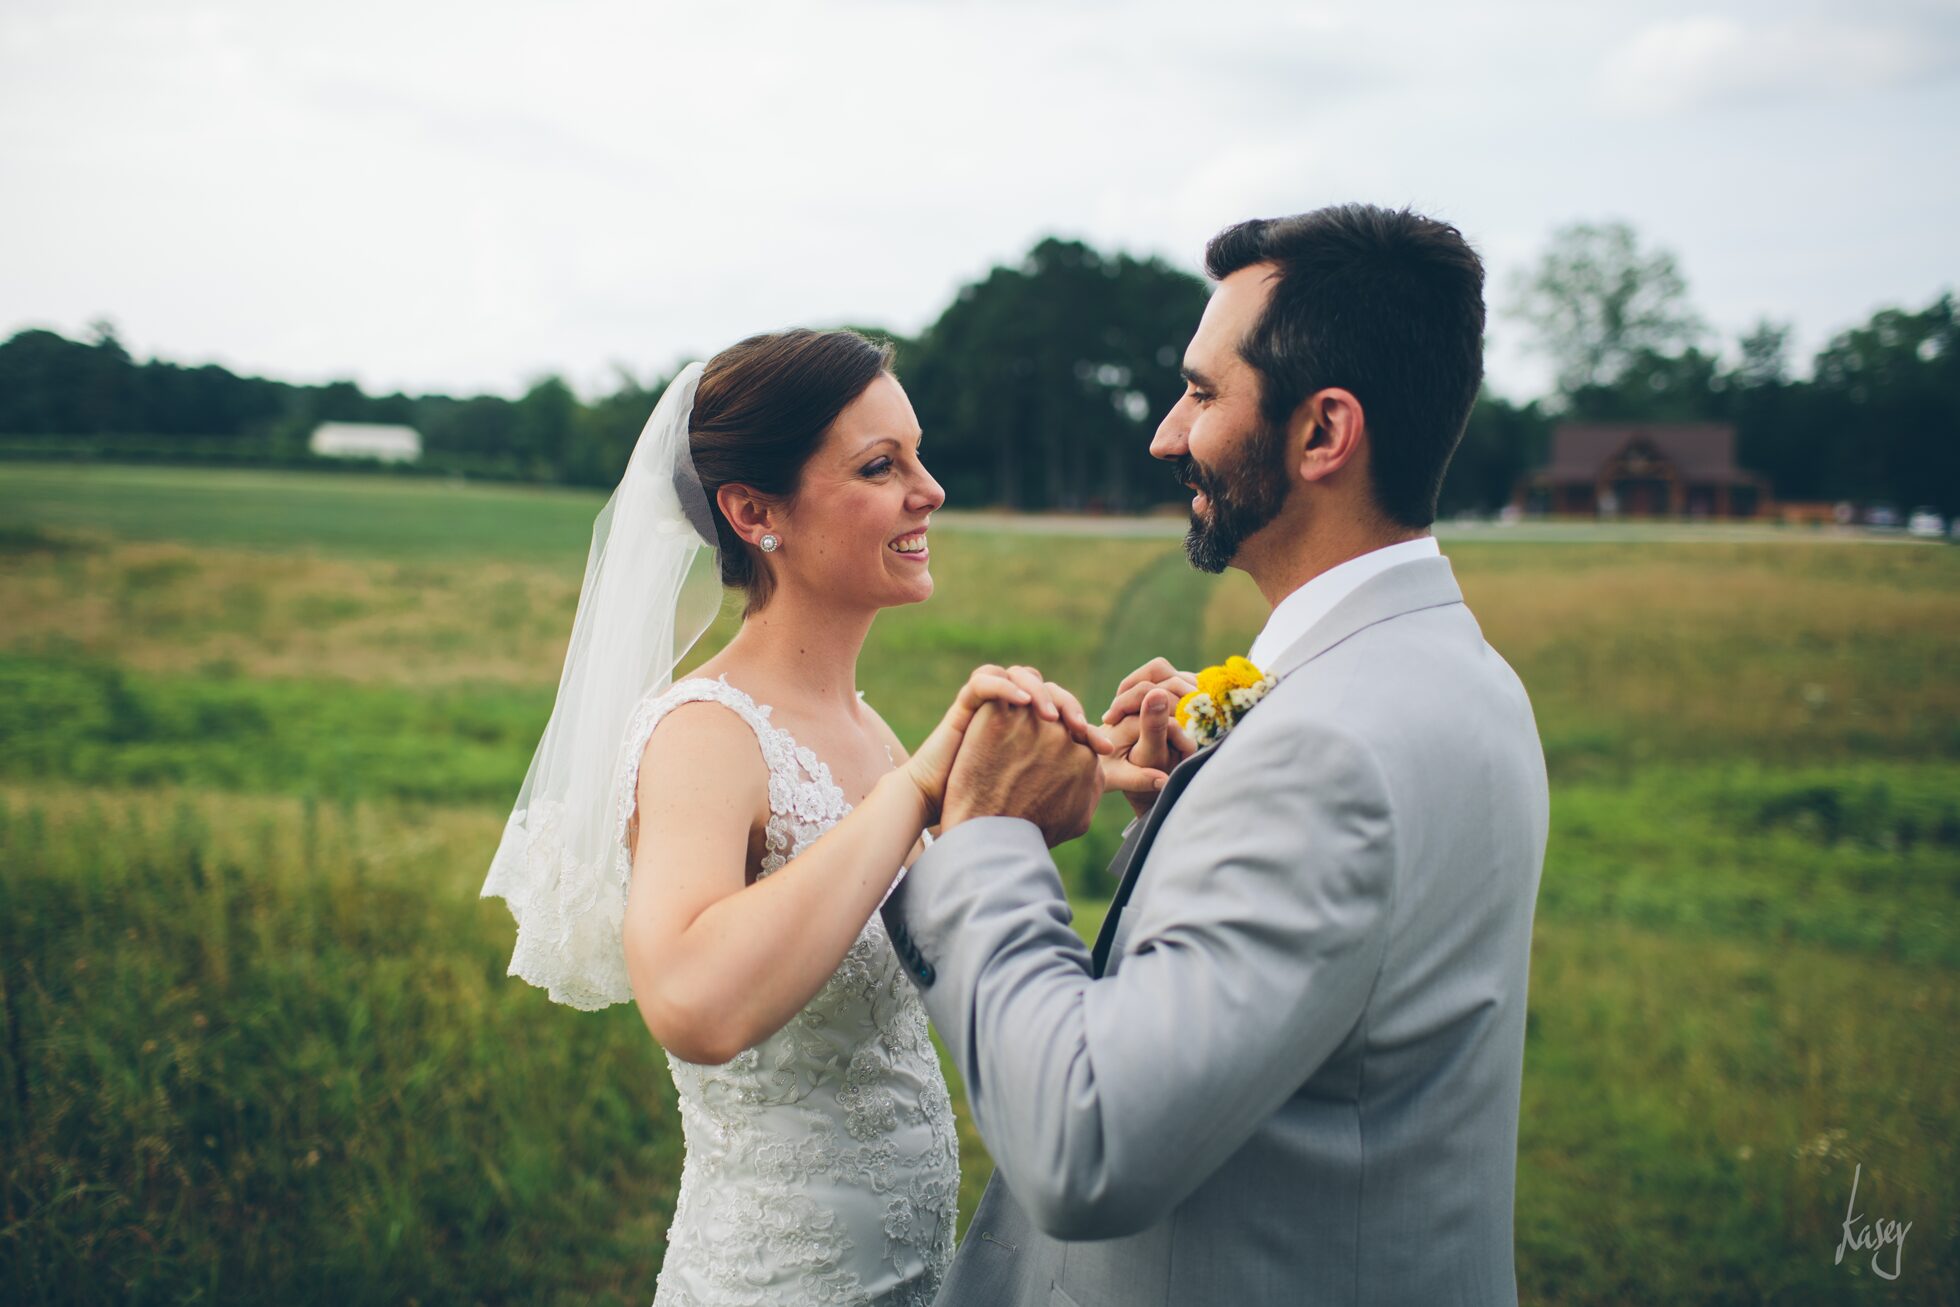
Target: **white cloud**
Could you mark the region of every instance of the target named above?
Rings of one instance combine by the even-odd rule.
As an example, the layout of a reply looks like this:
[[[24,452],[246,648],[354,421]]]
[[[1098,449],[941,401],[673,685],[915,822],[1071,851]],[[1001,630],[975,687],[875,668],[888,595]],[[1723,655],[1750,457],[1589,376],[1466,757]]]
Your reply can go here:
[[[1599,81],[1599,99],[1608,108],[1635,115],[1669,115],[1763,99],[1848,93],[1901,86],[1954,71],[1960,64],[1960,47],[1943,31],[1801,18],[1749,22],[1724,14],[1706,13],[1654,23],[1608,54]]]
[[[1639,24],[1563,0],[1464,5],[1248,0],[1196,12],[1186,2],[1074,0],[958,6],[914,0],[753,0],[746,4],[349,0],[302,10],[244,0],[11,0],[0,8],[0,246],[0,335],[31,323],[76,332],[96,314],[115,318],[133,350],[304,380],[353,375],[369,388],[513,392],[542,371],[559,370],[590,392],[622,361],[642,375],[769,326],[854,321],[918,330],[969,280],[1052,232],[1197,266],[1205,238],[1230,220],[1352,198],[1413,205],[1457,222],[1492,262],[1492,294],[1561,221],[1614,213],[1682,254],[1697,298],[1724,327],[1770,312],[1822,334],[1887,298],[1925,300],[1954,275],[1940,217],[1960,206],[1949,123],[1960,118],[1960,86],[1933,78],[1953,27],[1936,5],[1892,0],[1872,19],[1808,7],[1787,20],[1760,0]],[[1779,96],[1773,115],[1738,128],[1719,104],[1731,90]],[[1534,386],[1533,366],[1502,340],[1491,365],[1499,386]],[[1904,51],[1897,31],[1933,33]]]

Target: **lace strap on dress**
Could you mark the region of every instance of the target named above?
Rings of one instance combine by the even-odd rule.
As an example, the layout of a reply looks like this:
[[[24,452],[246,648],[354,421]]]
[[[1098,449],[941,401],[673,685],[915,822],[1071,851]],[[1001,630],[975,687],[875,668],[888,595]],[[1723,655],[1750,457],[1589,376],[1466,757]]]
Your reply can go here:
[[[691,702],[716,702],[736,713],[754,730],[771,778],[772,811],[780,777],[793,775],[794,750],[781,731],[769,722],[769,707],[756,704],[748,695],[720,679],[694,678],[677,682],[661,693],[646,697],[636,707],[628,724],[616,773],[614,800],[616,844],[625,862],[625,875],[630,877],[629,829],[636,812],[637,782],[641,760],[653,730],[675,708]]]

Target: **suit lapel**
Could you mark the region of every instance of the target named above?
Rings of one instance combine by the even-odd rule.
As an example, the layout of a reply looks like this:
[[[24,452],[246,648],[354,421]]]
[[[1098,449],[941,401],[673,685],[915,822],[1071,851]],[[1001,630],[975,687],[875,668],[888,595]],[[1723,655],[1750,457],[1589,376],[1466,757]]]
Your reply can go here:
[[[1128,901],[1149,845],[1173,804],[1194,775],[1217,750],[1216,743],[1193,753],[1178,763],[1149,813],[1135,824],[1111,866],[1119,875],[1119,885],[1098,936],[1093,953],[1093,975],[1099,977],[1103,974],[1117,921]]]
[[[1374,576],[1343,598],[1265,670],[1276,679],[1282,679],[1364,628],[1409,612],[1463,601],[1447,556],[1439,555],[1401,563]],[[1134,826],[1110,867],[1120,875],[1119,885],[1094,946],[1092,975],[1100,978],[1104,973],[1120,916],[1128,904],[1154,838],[1169,811],[1197,771],[1216,753],[1222,741],[1192,754],[1175,767],[1149,814]]]

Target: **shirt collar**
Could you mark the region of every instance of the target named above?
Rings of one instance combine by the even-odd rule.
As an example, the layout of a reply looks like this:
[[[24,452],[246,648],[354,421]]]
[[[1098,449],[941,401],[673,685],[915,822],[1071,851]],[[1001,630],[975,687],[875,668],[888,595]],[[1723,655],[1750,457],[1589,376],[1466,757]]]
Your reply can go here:
[[[1315,576],[1279,601],[1246,657],[1264,672],[1280,654],[1301,638],[1346,595],[1377,574],[1403,562],[1440,555],[1440,548],[1434,536],[1423,536],[1374,549],[1343,562]]]

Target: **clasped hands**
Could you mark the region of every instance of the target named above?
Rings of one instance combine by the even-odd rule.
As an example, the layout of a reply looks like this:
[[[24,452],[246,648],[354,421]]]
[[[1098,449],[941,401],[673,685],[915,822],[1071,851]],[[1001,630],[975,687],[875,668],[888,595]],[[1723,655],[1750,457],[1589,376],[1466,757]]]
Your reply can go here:
[[[1139,816],[1148,812],[1174,763],[1192,750],[1192,741],[1170,720],[1178,698],[1195,687],[1192,677],[1155,658],[1123,679],[1099,726],[1091,724],[1075,695],[1029,666],[977,668],[937,728],[905,766],[926,801],[929,825],[937,824],[942,834],[966,819],[996,815],[1019,817],[1037,824],[1050,848],[1085,833],[1104,791],[1122,791]]]

